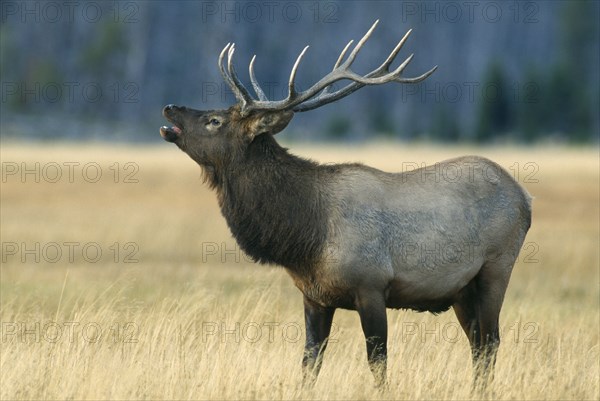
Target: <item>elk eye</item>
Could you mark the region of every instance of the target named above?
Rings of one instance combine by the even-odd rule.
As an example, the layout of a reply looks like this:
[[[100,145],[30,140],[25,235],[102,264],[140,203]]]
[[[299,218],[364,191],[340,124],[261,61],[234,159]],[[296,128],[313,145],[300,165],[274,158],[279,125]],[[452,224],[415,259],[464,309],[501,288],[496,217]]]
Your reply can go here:
[[[217,126],[221,125],[221,123],[218,119],[214,118],[213,118],[209,120],[209,124],[211,124],[213,126]]]

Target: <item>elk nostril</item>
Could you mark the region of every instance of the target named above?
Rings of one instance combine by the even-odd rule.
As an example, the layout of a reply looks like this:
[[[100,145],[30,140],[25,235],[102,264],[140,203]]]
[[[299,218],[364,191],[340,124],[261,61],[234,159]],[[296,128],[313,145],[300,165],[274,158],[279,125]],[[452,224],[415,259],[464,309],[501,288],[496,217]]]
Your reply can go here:
[[[172,104],[169,104],[165,106],[162,111],[163,116],[169,118],[167,117],[174,115],[172,114],[178,110],[178,107]]]

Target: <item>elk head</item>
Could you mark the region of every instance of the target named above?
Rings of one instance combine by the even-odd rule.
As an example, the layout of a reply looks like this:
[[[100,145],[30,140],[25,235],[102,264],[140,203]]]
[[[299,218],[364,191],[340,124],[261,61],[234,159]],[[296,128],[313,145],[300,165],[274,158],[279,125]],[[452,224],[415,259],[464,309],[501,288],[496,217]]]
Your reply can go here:
[[[226,110],[214,110],[202,111],[168,104],[163,110],[163,115],[174,125],[170,127],[164,126],[160,129],[161,136],[166,140],[174,143],[203,167],[218,167],[242,152],[259,135],[274,135],[284,129],[291,120],[294,112],[304,112],[338,100],[367,85],[376,85],[390,82],[407,83],[417,83],[427,78],[436,70],[437,66],[420,76],[412,78],[400,77],[403,71],[413,58],[412,54],[393,71],[389,71],[390,66],[410,34],[411,30],[407,32],[387,58],[378,68],[363,76],[353,72],[350,68],[361,48],[371,35],[379,21],[377,20],[344,60],[345,56],[354,41],[349,42],[341,52],[331,72],[326,75],[306,91],[298,91],[295,86],[295,77],[300,62],[309,47],[304,48],[298,57],[291,71],[288,83],[288,94],[285,99],[274,101],[268,99],[256,79],[254,72],[255,55],[249,65],[249,74],[253,88],[257,98],[252,97],[249,92],[236,75],[232,61],[235,49],[235,44],[226,44],[219,57],[218,62],[221,75],[236,96],[238,103]],[[350,80],[350,83],[338,90],[332,90],[332,85],[341,80]]]

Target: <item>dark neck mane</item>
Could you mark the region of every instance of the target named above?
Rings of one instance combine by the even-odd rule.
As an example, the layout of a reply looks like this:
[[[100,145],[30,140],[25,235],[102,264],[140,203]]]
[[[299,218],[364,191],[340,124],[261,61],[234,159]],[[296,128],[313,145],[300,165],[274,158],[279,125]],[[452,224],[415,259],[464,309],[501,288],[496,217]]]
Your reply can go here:
[[[320,168],[316,163],[291,155],[275,141],[271,135],[264,134],[257,137],[240,157],[218,171],[214,171],[212,184],[217,189],[221,210],[233,235],[243,250],[258,262],[278,264],[293,270],[305,270],[317,263],[323,251],[327,234],[328,212],[318,179]]]

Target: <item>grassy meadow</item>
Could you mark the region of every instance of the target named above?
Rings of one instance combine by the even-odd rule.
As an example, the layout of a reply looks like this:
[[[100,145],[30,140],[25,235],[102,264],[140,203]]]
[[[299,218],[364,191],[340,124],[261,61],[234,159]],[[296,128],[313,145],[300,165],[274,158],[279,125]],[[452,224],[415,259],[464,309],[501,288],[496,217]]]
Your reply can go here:
[[[236,246],[218,209],[216,197],[201,181],[199,168],[174,146],[12,144],[4,143],[1,149],[2,170],[0,228],[2,246],[1,289],[0,400],[63,399],[116,400],[151,399],[310,399],[470,399],[471,370],[469,345],[452,311],[439,315],[389,310],[389,387],[381,393],[374,390],[357,313],[337,310],[332,336],[319,379],[313,389],[302,389],[300,364],[304,339],[302,297],[282,268],[254,265]],[[359,161],[392,172],[465,154],[485,155],[511,171],[533,196],[533,223],[510,283],[501,316],[502,340],[490,398],[536,400],[599,399],[600,387],[599,168],[598,149],[555,147],[521,148],[507,146],[480,148],[387,144],[313,147],[291,144],[292,152],[324,162]]]

